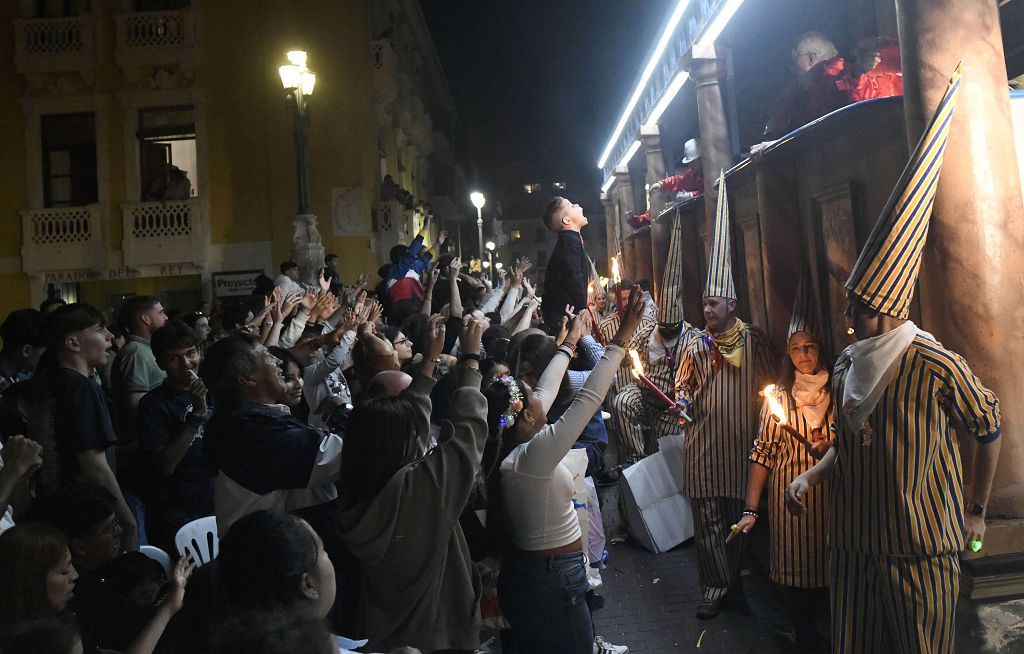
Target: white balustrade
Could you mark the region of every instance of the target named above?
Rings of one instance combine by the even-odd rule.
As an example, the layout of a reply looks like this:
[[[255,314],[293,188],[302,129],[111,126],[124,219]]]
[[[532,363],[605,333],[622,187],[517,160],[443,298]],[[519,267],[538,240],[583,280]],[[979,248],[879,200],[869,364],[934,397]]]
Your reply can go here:
[[[94,44],[94,21],[90,15],[47,18],[15,19],[15,62],[17,71],[23,74],[87,69],[95,66],[96,59]]]
[[[195,28],[192,11],[188,9],[173,11],[159,11],[124,13],[115,15],[116,33],[116,57],[120,66],[179,63],[183,63],[195,59]]]
[[[47,270],[65,270],[105,267],[105,249],[103,239],[103,213],[100,206],[95,205],[22,210],[22,248],[23,270],[29,273]]]
[[[204,265],[208,246],[200,201],[194,198],[189,200],[179,201],[129,203],[122,205],[123,221],[123,248],[125,265],[135,266],[157,264],[191,262],[197,265]]]

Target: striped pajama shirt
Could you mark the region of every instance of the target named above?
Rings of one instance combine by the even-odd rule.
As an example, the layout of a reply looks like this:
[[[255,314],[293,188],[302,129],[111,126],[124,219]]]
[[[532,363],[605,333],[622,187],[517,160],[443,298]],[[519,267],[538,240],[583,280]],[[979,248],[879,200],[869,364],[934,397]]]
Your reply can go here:
[[[973,374],[964,359],[921,332],[896,362],[894,375],[862,432],[853,434],[842,411],[837,411],[837,457],[831,481],[832,596],[834,653],[893,651],[901,654],[954,651],[953,621],[959,584],[958,553],[964,549],[963,475],[955,427],[971,434],[980,442],[991,442],[1000,436],[999,399]],[[834,377],[834,397],[842,398],[852,359],[847,351],[837,361]]]

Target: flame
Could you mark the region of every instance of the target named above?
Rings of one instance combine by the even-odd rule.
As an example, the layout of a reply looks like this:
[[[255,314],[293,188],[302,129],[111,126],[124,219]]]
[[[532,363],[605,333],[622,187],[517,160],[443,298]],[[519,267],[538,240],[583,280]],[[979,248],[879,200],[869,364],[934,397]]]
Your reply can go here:
[[[632,373],[637,380],[644,374],[644,370],[642,362],[638,353],[634,348],[629,351],[632,361]]]
[[[609,282],[609,278],[605,277],[600,277],[600,283],[602,287],[602,288],[606,288]]]
[[[768,401],[769,409],[778,423],[783,425],[787,423],[787,413],[786,409],[778,399],[779,392],[775,384],[770,384],[764,388],[761,393]]]
[[[619,266],[618,257],[614,256],[611,259],[612,276],[616,285],[617,285],[621,282],[621,278]]]

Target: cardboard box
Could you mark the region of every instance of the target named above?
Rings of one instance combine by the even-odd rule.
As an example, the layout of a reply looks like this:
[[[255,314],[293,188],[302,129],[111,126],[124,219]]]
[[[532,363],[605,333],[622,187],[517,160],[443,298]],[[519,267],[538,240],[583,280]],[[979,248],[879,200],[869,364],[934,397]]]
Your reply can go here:
[[[664,552],[693,537],[694,533],[692,512],[689,500],[682,495],[683,451],[685,436],[681,434],[659,438],[659,451],[624,470],[620,478],[620,491],[629,533],[643,547],[655,553]]]

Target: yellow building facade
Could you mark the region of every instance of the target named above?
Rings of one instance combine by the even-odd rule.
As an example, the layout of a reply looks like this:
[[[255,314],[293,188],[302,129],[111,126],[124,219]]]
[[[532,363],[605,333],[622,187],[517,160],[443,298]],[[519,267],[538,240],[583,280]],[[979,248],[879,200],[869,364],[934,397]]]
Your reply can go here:
[[[0,159],[0,317],[19,307],[37,305],[51,293],[109,310],[127,294],[161,294],[167,305],[190,311],[216,296],[242,292],[259,271],[275,278],[279,262],[292,258],[293,220],[298,206],[292,116],[277,72],[288,50],[305,50],[318,79],[309,106],[308,146],[310,209],[316,215],[325,252],[338,254],[342,280],[379,267],[391,245],[410,239],[430,206],[453,213],[459,174],[452,148],[455,112],[419,8],[412,0],[191,0],[26,0],[0,3],[0,124],[4,133]],[[381,181],[387,174],[416,198],[420,211],[381,197]]]

